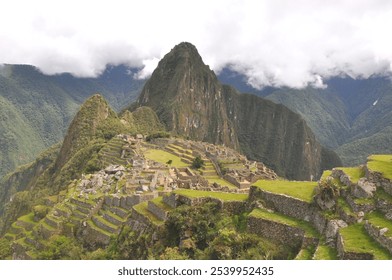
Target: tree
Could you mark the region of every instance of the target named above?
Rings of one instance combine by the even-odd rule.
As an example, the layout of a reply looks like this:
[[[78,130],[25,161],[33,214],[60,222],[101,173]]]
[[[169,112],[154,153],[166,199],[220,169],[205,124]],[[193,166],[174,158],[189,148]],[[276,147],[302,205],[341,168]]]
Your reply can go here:
[[[171,159],[167,161],[166,164],[170,166],[172,164],[172,160]]]
[[[202,160],[200,156],[196,156],[193,161],[192,164],[192,168],[198,169],[202,167],[204,164],[204,160]]]

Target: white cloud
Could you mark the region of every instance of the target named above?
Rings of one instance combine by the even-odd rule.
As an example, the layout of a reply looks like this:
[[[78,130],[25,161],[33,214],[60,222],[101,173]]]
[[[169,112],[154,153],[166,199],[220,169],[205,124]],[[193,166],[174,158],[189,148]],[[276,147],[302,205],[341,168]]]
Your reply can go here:
[[[188,41],[196,45],[206,63],[216,71],[228,65],[234,70],[246,75],[250,84],[256,87],[261,87],[266,85],[300,87],[308,85],[323,86],[322,80],[331,76],[345,74],[354,77],[366,77],[376,74],[389,74],[392,70],[392,38],[389,34],[392,23],[392,0],[340,0],[326,1],[322,0],[226,1],[181,1],[177,0],[157,1],[152,0],[134,1],[119,0],[105,1],[44,1],[0,0],[2,9],[0,20],[0,63],[20,63],[36,65],[47,74],[70,72],[78,76],[95,76],[102,72],[107,64],[118,64],[123,63],[136,67],[144,67],[137,77],[147,77],[153,70],[158,60],[176,44],[183,41]]]

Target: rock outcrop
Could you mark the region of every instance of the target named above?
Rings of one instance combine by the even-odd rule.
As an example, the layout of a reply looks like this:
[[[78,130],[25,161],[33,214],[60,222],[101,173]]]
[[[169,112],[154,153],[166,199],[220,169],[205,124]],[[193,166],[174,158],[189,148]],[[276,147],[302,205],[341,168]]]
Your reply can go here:
[[[324,148],[317,142],[313,133],[301,117],[284,106],[252,95],[241,94],[232,87],[220,84],[216,76],[203,61],[195,47],[189,43],[181,43],[175,47],[162,59],[145,86],[137,102],[133,107],[144,106],[149,106],[155,111],[168,130],[177,135],[181,135],[196,140],[225,145],[241,151],[251,159],[261,161],[265,163],[280,175],[291,179],[306,180],[319,177],[322,170],[342,164],[336,154]]]

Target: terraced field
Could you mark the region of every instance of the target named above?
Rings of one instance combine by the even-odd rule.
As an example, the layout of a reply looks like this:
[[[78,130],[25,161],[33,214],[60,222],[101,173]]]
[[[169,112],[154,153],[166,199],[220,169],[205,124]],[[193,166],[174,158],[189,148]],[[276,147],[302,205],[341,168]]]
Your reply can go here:
[[[216,198],[220,199],[224,201],[244,201],[248,198],[248,194],[240,194],[232,193],[216,192],[204,191],[192,190],[184,189],[174,191],[174,193],[186,196],[192,198],[198,198],[207,197]]]
[[[189,167],[189,164],[182,161],[180,157],[170,153],[169,152],[157,149],[148,149],[144,154],[146,158],[157,162],[165,164],[170,160],[172,161],[171,166],[174,167],[180,168],[181,167]]]
[[[379,172],[386,178],[392,180],[392,155],[373,155],[368,158],[368,161],[367,166],[370,170],[374,171]]]
[[[392,258],[392,256],[373,239],[369,236],[364,228],[363,224],[358,223],[349,226],[345,228],[340,229],[339,232],[342,237],[344,245],[344,250],[348,252],[361,253],[368,253],[374,255],[375,259],[383,260]]]
[[[266,191],[274,193],[287,195],[307,202],[311,202],[313,198],[314,193],[314,189],[317,187],[318,183],[316,182],[294,181],[288,181],[276,180],[272,181],[264,180],[259,180],[253,184],[253,185],[262,189]]]

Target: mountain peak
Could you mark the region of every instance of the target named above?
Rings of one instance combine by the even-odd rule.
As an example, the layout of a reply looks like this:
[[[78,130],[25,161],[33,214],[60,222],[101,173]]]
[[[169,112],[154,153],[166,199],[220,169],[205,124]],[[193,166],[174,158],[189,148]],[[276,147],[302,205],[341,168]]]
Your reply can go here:
[[[159,63],[157,67],[143,89],[141,94],[137,102],[139,106],[149,106],[156,112],[161,121],[165,124],[166,128],[174,134],[186,136],[196,140],[205,141],[216,144],[224,144],[234,148],[238,148],[238,142],[233,132],[232,125],[226,116],[225,107],[217,104],[221,101],[222,87],[213,71],[204,63],[195,46],[187,42],[183,42],[174,47]]]
[[[183,42],[173,48],[160,62],[150,78],[145,85],[137,102],[137,106],[147,106],[152,108],[165,126],[172,134],[190,138],[190,139],[224,145],[244,152],[249,158],[265,162],[282,176],[302,180],[321,176],[321,168],[333,165],[339,165],[340,161],[333,153],[327,160],[328,151],[324,151],[316,140],[312,132],[300,116],[287,108],[261,98],[240,93],[230,86],[223,86],[218,80],[216,76],[203,61],[195,46],[189,43]]]
[[[81,149],[91,140],[96,136],[103,123],[110,122],[116,119],[118,119],[115,112],[110,108],[106,100],[99,94],[94,94],[83,103],[83,104],[71,123],[63,142],[59,156],[56,162],[56,169],[59,170],[75,153]]]

